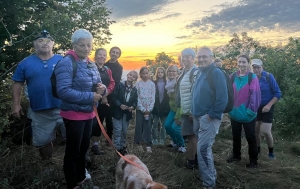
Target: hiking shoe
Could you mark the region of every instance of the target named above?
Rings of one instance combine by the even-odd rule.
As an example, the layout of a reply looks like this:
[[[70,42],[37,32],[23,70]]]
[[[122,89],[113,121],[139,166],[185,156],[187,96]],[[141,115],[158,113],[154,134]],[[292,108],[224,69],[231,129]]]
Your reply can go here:
[[[89,170],[85,169],[85,177],[86,177],[83,182],[87,180],[91,180],[91,176],[88,171]]]
[[[173,142],[168,145],[167,146],[167,147],[172,148],[178,148],[178,146],[174,143]]]
[[[246,164],[246,168],[257,168],[257,162],[252,162],[252,161],[248,164]]]
[[[146,147],[147,154],[148,153],[152,153],[152,150],[150,146]]]
[[[186,168],[190,169],[194,169],[196,167],[196,163],[195,160],[191,160],[187,159],[185,164]]]
[[[158,145],[158,140],[156,139],[155,138],[152,142],[153,145]]]
[[[105,152],[100,150],[99,146],[98,145],[94,145],[91,147],[91,151],[95,154],[93,155],[101,155],[105,154]]]
[[[178,150],[178,152],[183,153],[185,153],[187,151],[186,148],[187,147],[179,147]]]
[[[241,157],[236,157],[233,155],[232,155],[226,160],[228,163],[237,162],[241,160]]]
[[[275,153],[269,153],[269,155],[268,155],[270,160],[275,160],[276,158],[274,154]]]

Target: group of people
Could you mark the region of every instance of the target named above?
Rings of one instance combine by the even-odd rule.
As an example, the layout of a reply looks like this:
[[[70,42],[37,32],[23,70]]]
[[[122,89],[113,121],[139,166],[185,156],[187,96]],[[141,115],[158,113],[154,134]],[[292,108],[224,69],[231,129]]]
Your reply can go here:
[[[198,168],[202,179],[204,188],[214,188],[216,184],[216,172],[213,159],[212,146],[219,129],[225,108],[228,102],[228,90],[224,71],[216,67],[222,67],[222,60],[213,58],[213,52],[205,46],[196,53],[192,48],[187,48],[182,51],[180,57],[181,69],[176,65],[170,65],[166,70],[162,67],[158,67],[152,80],[150,70],[146,65],[140,69],[139,73],[133,70],[128,73],[126,80],[121,80],[123,68],[118,59],[121,55],[121,49],[117,47],[111,48],[109,52],[110,59],[106,62],[107,52],[103,47],[96,50],[93,63],[89,58],[93,43],[93,37],[91,33],[83,28],[74,32],[71,39],[73,49],[66,52],[66,56],[53,54],[54,40],[47,31],[43,31],[33,41],[35,53],[21,61],[13,76],[13,115],[19,119],[22,111],[20,103],[22,89],[25,82],[28,88],[28,94],[31,110],[29,115],[32,120],[33,145],[37,147],[43,160],[51,159],[56,128],[64,124],[66,143],[63,169],[68,189],[78,188],[91,178],[86,169],[86,156],[91,142],[91,151],[96,155],[104,154],[99,145],[99,139],[101,131],[95,115],[95,106],[101,122],[105,121],[106,131],[114,146],[123,155],[128,154],[126,138],[129,122],[133,117],[134,109],[136,113],[134,141],[138,148],[142,149],[142,143],[146,144],[146,152],[151,153],[153,145],[165,145],[166,134],[171,137],[172,143],[168,146],[186,154],[187,160],[185,166],[190,169]],[[226,162],[233,162],[241,160],[241,134],[243,126],[248,143],[250,163],[245,166],[252,168],[257,167],[257,157],[260,150],[260,135],[265,134],[269,150],[269,158],[275,159],[273,148],[273,140],[271,132],[274,109],[274,105],[281,96],[281,92],[272,74],[263,71],[263,64],[261,60],[257,59],[250,60],[247,55],[242,55],[237,58],[238,71],[230,75],[234,94],[234,107],[229,113],[231,120],[233,140],[233,152]],[[53,72],[56,78],[56,90],[58,98],[53,97],[50,79]],[[254,71],[249,70],[251,64]]]

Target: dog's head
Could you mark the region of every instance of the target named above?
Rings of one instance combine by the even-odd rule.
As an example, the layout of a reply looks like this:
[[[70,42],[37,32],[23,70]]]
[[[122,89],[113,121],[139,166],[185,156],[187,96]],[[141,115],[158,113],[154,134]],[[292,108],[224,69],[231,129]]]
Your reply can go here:
[[[153,182],[148,184],[146,189],[167,189],[167,186],[164,185],[156,182]]]

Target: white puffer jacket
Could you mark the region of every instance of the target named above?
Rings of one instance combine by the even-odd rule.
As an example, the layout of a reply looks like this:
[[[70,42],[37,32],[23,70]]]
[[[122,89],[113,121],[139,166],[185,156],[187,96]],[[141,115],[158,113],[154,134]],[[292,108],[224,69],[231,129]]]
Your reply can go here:
[[[191,104],[191,98],[192,96],[191,91],[191,87],[192,83],[190,81],[190,76],[191,70],[197,65],[193,65],[193,67],[182,76],[180,77],[183,77],[180,82],[179,87],[180,85],[180,89],[181,107],[183,114],[188,115],[190,114]]]

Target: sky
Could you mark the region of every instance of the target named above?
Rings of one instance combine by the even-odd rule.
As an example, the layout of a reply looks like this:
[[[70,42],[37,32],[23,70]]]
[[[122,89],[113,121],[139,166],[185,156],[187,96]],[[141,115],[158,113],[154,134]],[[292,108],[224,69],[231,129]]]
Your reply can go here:
[[[113,35],[111,42],[103,47],[108,50],[114,46],[120,47],[122,51],[122,55],[119,60],[125,70],[137,69],[146,64],[144,59],[154,59],[157,53],[165,52],[176,60],[181,50],[188,47],[196,47],[207,46],[212,48],[227,44],[232,37],[234,33],[240,34],[245,31],[250,36],[264,44],[274,45],[287,42],[289,37],[300,38],[300,0],[212,0],[208,1],[200,0],[106,0],[107,6],[112,12],[110,18],[117,22],[110,26],[110,30]]]

